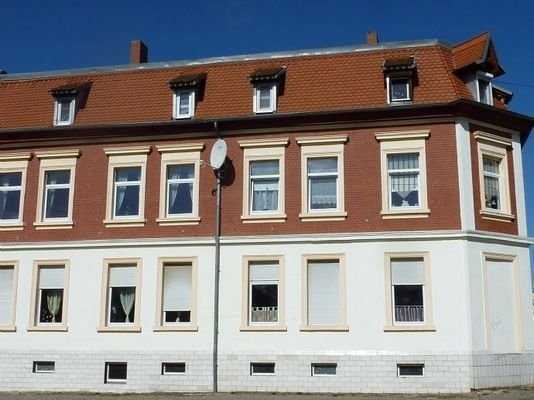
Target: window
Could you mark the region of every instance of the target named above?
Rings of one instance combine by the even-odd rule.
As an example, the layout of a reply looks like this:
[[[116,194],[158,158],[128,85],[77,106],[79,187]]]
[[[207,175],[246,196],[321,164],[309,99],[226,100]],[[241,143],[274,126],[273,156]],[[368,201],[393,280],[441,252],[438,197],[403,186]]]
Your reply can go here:
[[[506,138],[478,131],[473,134],[477,141],[479,162],[479,166],[478,171],[479,175],[480,201],[481,206],[480,211],[483,219],[489,219],[501,221],[512,221],[514,217],[511,212],[510,186],[509,179],[508,152],[512,145],[511,140]]]
[[[19,171],[13,172],[0,173],[0,223],[6,223],[21,221],[21,208],[23,176],[23,172]]]
[[[380,142],[381,158],[382,218],[399,218],[413,217],[426,218],[430,212],[428,208],[426,176],[426,140],[429,136],[429,131],[409,131],[401,132],[376,133],[375,137]]]
[[[250,363],[250,375],[253,376],[270,375],[274,375],[275,373],[275,363],[269,362],[252,362],[254,363]]]
[[[388,93],[388,103],[406,102],[411,101],[411,79],[404,77],[400,78],[392,77],[387,77]]]
[[[163,362],[162,365],[162,370],[161,374],[164,375],[181,375],[185,374],[186,370],[186,364],[183,362]]]
[[[105,362],[105,384],[112,383],[126,383],[127,379],[127,363],[123,362]]]
[[[346,323],[345,297],[344,256],[304,256],[304,281],[303,285],[305,297],[304,302],[305,317],[304,326],[304,330],[347,330]]]
[[[192,143],[190,144],[164,145],[158,146],[158,150],[161,154],[160,205],[160,211],[158,221],[159,225],[190,224],[194,224],[200,222],[199,213],[199,182],[201,150],[205,146],[201,143]]]
[[[387,312],[387,320],[389,325],[385,330],[395,330],[395,326],[401,326],[405,329],[424,330],[433,330],[429,264],[427,253],[419,253],[407,254],[409,253],[386,254],[386,281],[387,285],[386,294],[386,300],[389,304]]]
[[[40,170],[39,183],[38,202],[35,225],[38,229],[63,227],[64,228],[71,228],[73,224],[72,217],[73,211],[74,191],[75,169],[79,152],[78,150],[63,152],[50,152],[36,153],[36,157],[40,159]]]
[[[55,372],[55,362],[53,361],[34,361],[33,364],[32,372],[35,373],[51,373]]]
[[[243,192],[243,210],[242,221],[247,222],[284,222],[286,217],[285,213],[284,184],[284,169],[285,147],[288,142],[287,138],[278,139],[246,140],[239,142],[244,151]]]
[[[398,377],[407,377],[424,376],[424,364],[397,364]]]
[[[277,105],[277,85],[273,83],[268,84],[263,84],[255,86],[254,91],[254,113],[271,113],[276,111]]]
[[[55,101],[54,122],[54,126],[70,125],[74,122],[76,102],[74,97],[57,97]]]
[[[337,364],[335,363],[312,363],[311,366],[311,375],[314,376],[333,376],[337,374]]]
[[[106,217],[105,221],[106,227],[121,226],[140,226],[144,225],[145,183],[147,154],[151,148],[148,146],[141,146],[139,147],[104,149],[109,159]]]
[[[302,208],[301,219],[319,218],[324,219],[330,217],[334,220],[341,220],[346,218],[346,213],[344,209],[343,152],[343,144],[327,144],[323,146],[307,146],[311,143],[345,143],[346,137],[335,137],[301,138],[296,141],[302,145]]]
[[[191,324],[193,320],[193,300],[194,296],[193,289],[193,266],[192,262],[175,262],[169,261],[163,263],[163,303],[161,320],[164,326]]]
[[[137,332],[141,329],[139,325],[140,311],[140,303],[141,263],[139,259],[110,259],[104,261],[103,281],[101,311],[101,320],[99,331],[132,331]]]
[[[173,98],[174,105],[173,116],[176,119],[181,119],[192,118],[195,113],[195,90],[187,90],[185,91],[175,91]]]
[[[475,77],[475,81],[476,97],[474,94],[475,99],[484,104],[493,105],[493,90],[491,80],[494,76],[492,74],[478,71]]]
[[[4,264],[0,264],[0,331],[10,331],[14,330],[16,295],[16,263],[6,263]]]
[[[27,330],[50,330],[65,331],[67,328],[68,292],[69,272],[69,262],[64,260],[37,261],[34,265],[34,273],[31,316],[32,325]]]

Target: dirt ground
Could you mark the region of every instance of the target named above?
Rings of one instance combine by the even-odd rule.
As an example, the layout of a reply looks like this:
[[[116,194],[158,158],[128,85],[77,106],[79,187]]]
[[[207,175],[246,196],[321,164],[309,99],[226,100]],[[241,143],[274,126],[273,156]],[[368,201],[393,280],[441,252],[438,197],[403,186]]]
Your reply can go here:
[[[466,394],[454,395],[410,395],[388,394],[362,394],[346,395],[324,394],[284,394],[240,393],[202,394],[120,394],[58,393],[0,393],[0,400],[169,400],[173,399],[184,400],[306,400],[389,400],[404,399],[427,400],[534,400],[534,386],[476,391]]]

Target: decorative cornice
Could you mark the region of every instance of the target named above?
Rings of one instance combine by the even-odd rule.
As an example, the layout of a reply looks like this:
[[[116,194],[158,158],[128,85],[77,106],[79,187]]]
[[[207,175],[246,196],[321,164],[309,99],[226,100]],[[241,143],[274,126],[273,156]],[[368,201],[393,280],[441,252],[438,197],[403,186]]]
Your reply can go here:
[[[62,158],[75,158],[80,156],[80,150],[78,149],[71,149],[67,150],[59,150],[43,151],[39,151],[34,153],[35,157],[39,159]]]
[[[287,146],[289,142],[289,138],[285,137],[287,138],[258,139],[242,140],[238,141],[241,148],[247,148],[268,147],[283,146]]]
[[[512,147],[512,140],[507,138],[502,137],[497,135],[481,131],[477,131],[473,133],[474,138],[479,141],[484,141],[489,142],[493,144],[496,144],[507,147]]]
[[[205,147],[204,143],[176,143],[174,144],[156,145],[157,151],[161,153],[172,152],[198,151],[202,151]]]
[[[375,136],[376,140],[380,141],[395,140],[402,140],[423,139],[427,139],[430,135],[430,130],[411,130],[413,131],[408,131],[386,132],[376,133]]]
[[[29,152],[21,152],[19,153],[0,153],[0,162],[9,161],[26,161],[30,159],[31,157],[31,153]]]
[[[143,154],[147,154],[150,152],[151,146],[147,145],[148,146],[140,146],[122,147],[108,148],[104,148],[104,151],[106,155],[126,155]]]
[[[300,137],[296,138],[296,142],[300,145],[319,144],[329,144],[344,143],[348,141],[348,135],[325,135],[323,136],[316,136]]]

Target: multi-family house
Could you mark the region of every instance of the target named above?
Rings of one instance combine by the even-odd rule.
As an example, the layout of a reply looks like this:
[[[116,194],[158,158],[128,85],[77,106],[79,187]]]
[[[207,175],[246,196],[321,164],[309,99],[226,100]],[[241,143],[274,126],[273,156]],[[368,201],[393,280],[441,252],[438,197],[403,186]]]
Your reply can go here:
[[[149,64],[145,44],[133,41],[128,65],[0,76],[0,390],[181,391],[402,392],[459,392],[482,387],[534,383],[534,333],[521,148],[533,124],[533,118],[513,112],[507,106],[513,94],[491,82],[504,72],[489,34],[483,34],[453,46],[434,40],[382,43],[371,33],[365,45]],[[227,159],[222,169],[220,237],[216,239],[216,180],[209,153],[218,138],[227,144]]]

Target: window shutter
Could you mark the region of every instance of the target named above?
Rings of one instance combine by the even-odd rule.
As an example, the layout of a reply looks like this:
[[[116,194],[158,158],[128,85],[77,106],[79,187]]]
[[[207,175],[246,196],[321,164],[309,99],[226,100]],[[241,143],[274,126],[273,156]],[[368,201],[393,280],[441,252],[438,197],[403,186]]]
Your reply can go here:
[[[0,268],[0,325],[6,325],[12,323],[13,297],[13,290],[14,268]]]
[[[182,311],[191,310],[192,282],[192,269],[191,265],[181,265],[177,266],[164,266],[164,283],[163,306],[164,311]]]
[[[42,289],[57,289],[64,288],[64,267],[40,267],[39,270],[39,287]]]
[[[137,266],[129,266],[121,267],[110,267],[109,272],[109,287],[135,287],[137,279]]]
[[[329,260],[327,261],[313,261],[308,263],[308,325],[334,325],[340,322],[339,278],[339,262]]]
[[[391,276],[393,285],[413,285],[424,284],[425,280],[424,259],[406,259],[402,260],[391,260]]]
[[[249,267],[249,281],[259,282],[262,281],[279,281],[279,268],[278,263],[274,263],[270,262],[264,263],[259,262],[257,263],[251,263]]]

